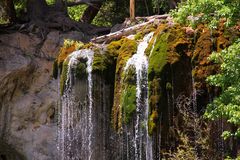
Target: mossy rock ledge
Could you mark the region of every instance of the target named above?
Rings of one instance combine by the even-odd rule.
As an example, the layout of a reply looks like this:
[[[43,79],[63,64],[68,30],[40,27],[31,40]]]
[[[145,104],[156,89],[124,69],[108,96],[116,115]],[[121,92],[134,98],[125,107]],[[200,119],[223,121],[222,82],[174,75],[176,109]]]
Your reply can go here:
[[[150,136],[158,131],[160,126],[165,126],[163,136],[167,136],[169,129],[169,119],[168,115],[177,113],[175,103],[176,98],[183,94],[188,97],[191,97],[193,90],[193,86],[205,93],[197,97],[197,101],[207,99],[205,92],[209,92],[209,87],[205,81],[206,77],[213,74],[217,71],[218,66],[208,61],[208,57],[214,50],[218,51],[228,46],[231,40],[229,34],[232,33],[222,29],[216,30],[211,33],[206,27],[202,25],[198,26],[195,30],[191,28],[182,26],[178,24],[170,23],[166,21],[154,27],[146,27],[137,33],[133,40],[123,36],[119,41],[113,41],[101,48],[92,43],[81,45],[77,49],[90,49],[94,51],[92,73],[102,75],[107,79],[115,79],[109,83],[114,83],[114,93],[111,122],[113,127],[116,131],[120,131],[123,122],[127,124],[131,119],[136,109],[136,75],[133,67],[125,74],[124,68],[128,60],[136,53],[139,42],[147,33],[154,31],[154,36],[150,41],[145,53],[148,57],[148,99],[150,112],[148,125]],[[75,42],[61,48],[59,56],[54,63],[53,75],[56,77],[61,74],[60,79],[61,95],[64,91],[67,76],[68,64],[68,55],[75,50],[78,42]],[[80,61],[74,71],[77,78],[83,78],[87,76],[86,67],[86,62]],[[170,105],[174,109],[170,110]],[[199,102],[203,106],[207,106]]]

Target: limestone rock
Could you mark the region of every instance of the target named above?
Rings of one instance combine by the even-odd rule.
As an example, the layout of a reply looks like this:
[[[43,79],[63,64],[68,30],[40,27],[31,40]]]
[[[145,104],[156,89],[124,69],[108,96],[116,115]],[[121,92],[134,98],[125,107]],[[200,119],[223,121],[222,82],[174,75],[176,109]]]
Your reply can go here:
[[[73,40],[86,42],[89,41],[89,37],[84,35],[83,33],[75,31],[73,31],[66,33],[62,34],[58,31],[53,31],[48,34],[46,39],[43,44],[43,45],[40,50],[40,56],[43,57],[50,59],[54,59],[58,54],[59,52],[60,46],[62,46],[64,42],[64,39],[69,39]]]
[[[56,114],[59,97],[58,90],[58,81],[52,78],[52,67],[53,63],[52,59],[56,57],[60,48],[63,43],[65,38],[79,40],[88,41],[89,38],[78,32],[61,33],[58,31],[52,31],[47,36],[45,42],[36,36],[17,32],[15,33],[0,35],[0,155],[7,160],[20,160],[24,159],[33,160],[53,160],[57,159],[57,118]]]

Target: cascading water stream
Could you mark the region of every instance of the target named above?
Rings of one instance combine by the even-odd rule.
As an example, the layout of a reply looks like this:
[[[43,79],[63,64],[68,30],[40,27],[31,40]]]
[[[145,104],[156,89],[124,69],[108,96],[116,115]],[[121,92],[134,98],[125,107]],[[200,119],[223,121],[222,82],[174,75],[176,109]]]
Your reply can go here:
[[[88,59],[87,64],[88,80],[88,88],[89,104],[89,118],[88,120],[89,124],[89,128],[88,126],[90,133],[89,131],[88,140],[88,149],[89,153],[88,160],[91,160],[92,154],[92,135],[93,129],[92,112],[93,103],[92,92],[92,88],[93,84],[92,79],[92,69],[93,55],[93,51],[90,58],[89,56]]]
[[[197,106],[197,91],[195,85],[195,80],[193,74],[191,74],[192,82],[192,100],[193,112],[191,112],[195,115],[193,115],[195,118],[196,120],[198,115]],[[194,125],[194,134],[195,140],[199,139],[199,134],[197,130],[197,125]],[[197,159],[199,159],[198,154],[197,148],[197,144],[195,142],[194,148],[196,155]],[[192,69],[190,70],[193,70],[193,66],[191,66]]]
[[[147,92],[148,90],[148,80],[147,76],[148,62],[147,58],[144,54],[149,42],[153,36],[153,31],[145,36],[142,42],[140,42],[137,49],[137,53],[132,56],[128,61],[124,69],[126,73],[130,66],[135,66],[136,76],[136,119],[134,129],[135,129],[134,140],[133,138],[134,144],[134,154],[135,160],[141,160],[142,158],[142,141],[144,133],[142,133],[141,128],[140,116],[143,114],[143,117],[145,128],[145,132],[146,138],[145,136],[146,141],[145,150],[146,159],[148,160],[152,160],[152,143],[150,138],[148,134],[148,118],[149,112],[148,99],[148,95],[147,93],[144,97],[144,102],[141,101],[143,88],[144,90],[145,88]],[[142,111],[144,107],[145,111],[146,112],[141,113],[141,109]]]
[[[69,60],[67,68],[67,78],[65,84],[65,90],[63,94],[62,101],[62,105],[59,111],[61,118],[59,122],[61,123],[58,135],[59,139],[58,144],[61,157],[59,157],[63,160],[75,160],[85,158],[89,160],[91,159],[93,151],[92,150],[92,138],[93,130],[92,109],[93,105],[92,90],[92,66],[94,51],[87,49],[77,51],[73,52],[67,59]],[[87,68],[86,69],[88,77],[87,81],[88,85],[88,91],[87,96],[88,106],[84,108],[86,110],[81,112],[75,100],[74,93],[72,93],[72,88],[74,84],[75,78],[75,74],[73,71],[77,66],[81,59],[87,60],[86,61]],[[80,117],[79,114],[83,114]],[[80,153],[79,147],[81,151]]]

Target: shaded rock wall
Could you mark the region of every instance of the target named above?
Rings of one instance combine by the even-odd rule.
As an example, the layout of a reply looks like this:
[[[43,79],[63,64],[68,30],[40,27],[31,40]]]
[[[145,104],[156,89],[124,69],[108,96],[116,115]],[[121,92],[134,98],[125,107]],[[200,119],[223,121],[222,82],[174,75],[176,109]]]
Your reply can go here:
[[[111,126],[111,110],[113,103],[113,98],[114,84],[113,86],[114,77],[109,77],[109,80],[103,73],[102,75],[98,74],[93,74],[93,105],[92,120],[93,124],[92,145],[92,159],[106,160],[107,159],[119,159],[121,158],[119,150],[120,148],[118,136]],[[89,107],[87,103],[83,103],[86,102],[88,92],[87,89],[87,81],[83,80],[77,80],[75,84],[73,89],[75,100],[78,101],[79,106],[77,106],[80,110],[79,120],[81,121],[84,113],[84,108]],[[79,145],[79,151],[77,151],[81,153],[86,152],[86,148],[82,148]],[[87,159],[87,157],[84,157],[82,153],[82,159]],[[86,136],[82,138],[87,138]]]
[[[59,98],[57,81],[52,78],[52,59],[56,58],[60,47],[63,43],[64,39],[66,38],[84,41],[89,41],[82,33],[76,32],[62,33],[58,31],[53,31],[49,33],[44,41],[34,35],[19,33],[4,34],[0,35],[0,158],[6,160],[28,159],[49,160],[57,159],[56,140],[57,121],[56,114],[56,110]]]

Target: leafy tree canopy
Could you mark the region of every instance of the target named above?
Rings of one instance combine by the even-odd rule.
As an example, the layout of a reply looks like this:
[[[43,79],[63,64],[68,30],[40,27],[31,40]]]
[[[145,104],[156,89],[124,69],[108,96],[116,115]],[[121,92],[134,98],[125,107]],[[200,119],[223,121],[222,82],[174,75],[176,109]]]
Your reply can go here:
[[[213,120],[220,118],[225,118],[230,123],[236,126],[240,126],[240,71],[240,38],[239,40],[226,49],[221,51],[220,53],[215,52],[211,54],[210,59],[217,63],[219,63],[222,71],[218,74],[209,76],[207,80],[210,84],[221,88],[222,92],[220,96],[215,98],[213,102],[209,104],[205,113],[206,117]],[[235,136],[240,137],[240,127],[239,127],[232,133],[226,130],[223,134],[224,140],[230,136]]]
[[[201,23],[210,24],[208,25],[212,28],[216,28],[219,21],[222,18],[226,20],[225,23],[226,26],[231,26],[236,24],[239,19],[240,11],[240,5],[239,0],[188,0],[180,3],[177,9],[172,11],[171,13],[174,18],[175,21],[186,25],[190,25],[194,27],[198,24]]]
[[[224,118],[235,128],[231,131],[224,131],[222,135],[225,139],[232,136],[240,137],[240,75],[240,37],[237,41],[227,48],[218,53],[216,52],[212,53],[209,59],[220,65],[220,73],[216,75],[212,75],[207,78],[207,82],[211,85],[216,86],[221,88],[222,92],[219,97],[216,97],[213,102],[208,105],[205,113],[205,117],[214,120]],[[188,0],[180,3],[177,9],[173,10],[171,13],[175,21],[185,25],[196,27],[197,24],[202,23],[206,24],[213,29],[217,28],[219,21],[222,20],[227,28],[234,25],[239,25],[240,11],[240,5],[239,0]]]

